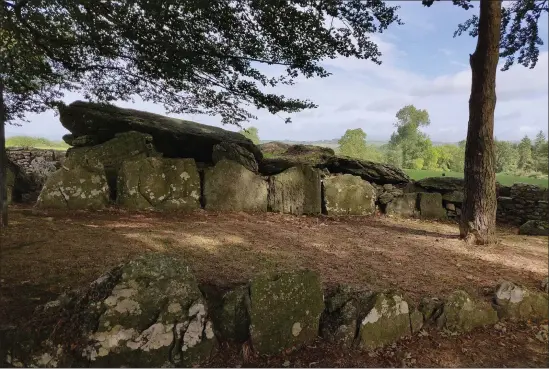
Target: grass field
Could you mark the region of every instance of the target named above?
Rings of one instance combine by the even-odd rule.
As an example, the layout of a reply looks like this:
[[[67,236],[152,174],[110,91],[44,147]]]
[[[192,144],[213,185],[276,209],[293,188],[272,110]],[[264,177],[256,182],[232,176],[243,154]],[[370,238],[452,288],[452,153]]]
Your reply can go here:
[[[6,139],[6,147],[30,147],[40,149],[66,150],[70,147],[64,141],[55,141],[49,140],[45,138],[40,137],[20,136],[14,136]]]
[[[501,174],[497,174],[496,178],[499,183],[503,185],[509,186],[516,183],[526,183],[536,185],[541,187],[548,188],[549,186],[548,179],[537,178],[529,177],[524,177],[511,175]],[[442,171],[418,170],[412,170],[406,169],[404,170],[413,180],[418,180],[429,177],[437,177],[442,176]],[[462,178],[464,173],[455,172],[445,172],[447,177],[453,177]]]

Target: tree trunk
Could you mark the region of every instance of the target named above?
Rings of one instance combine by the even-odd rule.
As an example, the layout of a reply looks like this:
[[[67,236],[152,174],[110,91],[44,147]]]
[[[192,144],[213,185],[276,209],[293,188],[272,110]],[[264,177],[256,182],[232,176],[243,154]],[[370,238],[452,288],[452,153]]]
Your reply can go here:
[[[501,16],[501,1],[495,0],[480,0],[480,10],[477,45],[475,51],[470,57],[470,63],[472,71],[472,83],[469,104],[469,119],[465,153],[465,163],[464,174],[465,180],[464,199],[460,227],[460,236],[469,243],[480,244],[487,244],[495,242],[496,236],[496,212],[497,208],[496,195],[495,160],[493,132],[494,128],[494,114],[496,103],[496,75],[499,58],[499,51]]]
[[[7,190],[7,159],[5,147],[5,127],[6,115],[4,101],[4,87],[3,82],[0,78],[0,210],[1,214],[0,219],[0,228],[7,227],[8,223],[8,213]]]

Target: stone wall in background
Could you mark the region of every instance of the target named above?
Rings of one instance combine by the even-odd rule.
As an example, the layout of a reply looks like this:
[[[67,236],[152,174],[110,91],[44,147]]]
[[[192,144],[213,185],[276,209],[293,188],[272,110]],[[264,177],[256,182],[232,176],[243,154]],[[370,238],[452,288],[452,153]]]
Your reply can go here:
[[[532,185],[519,183],[509,187],[504,187],[500,188],[498,200],[497,218],[499,222],[515,225],[520,225],[530,220],[542,221],[541,220],[547,221],[548,217],[548,190]]]
[[[41,149],[22,147],[11,147],[6,149],[6,153],[8,158],[16,172],[12,190],[12,200],[16,202],[31,203],[36,201],[47,178],[54,172],[62,166],[65,158],[66,152],[61,150]]]

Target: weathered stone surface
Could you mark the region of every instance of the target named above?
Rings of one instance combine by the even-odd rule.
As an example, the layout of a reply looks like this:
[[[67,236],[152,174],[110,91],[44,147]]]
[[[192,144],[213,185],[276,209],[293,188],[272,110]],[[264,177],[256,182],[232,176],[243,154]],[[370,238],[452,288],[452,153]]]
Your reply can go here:
[[[511,186],[510,192],[510,196],[514,198],[527,198],[534,201],[548,201],[548,189],[537,186],[531,184],[521,183],[516,183]]]
[[[10,351],[10,361],[28,366],[71,367],[176,367],[197,365],[209,356],[216,344],[212,323],[208,315],[207,305],[187,265],[166,255],[150,253],[111,270],[82,291],[73,291],[43,306],[34,314],[51,322],[46,330],[41,326],[31,332],[33,339],[24,341],[20,339],[15,340]]]
[[[450,177],[428,177],[415,182],[415,184],[421,187],[430,191],[442,192],[443,193],[448,192],[459,191],[463,191],[464,187],[464,179],[460,178]]]
[[[452,332],[467,332],[477,327],[494,324],[498,321],[498,316],[495,310],[486,302],[473,300],[466,292],[458,290],[453,293],[445,300],[442,314],[437,319],[437,326],[442,327]]]
[[[268,204],[271,211],[298,215],[307,214],[320,214],[322,210],[322,199],[320,174],[318,170],[306,165],[299,166],[290,168],[283,172],[269,178],[269,185]]]
[[[120,108],[112,105],[98,104],[80,101],[76,101],[60,110],[60,121],[76,137],[87,135],[99,135],[105,140],[113,138],[117,132],[137,131],[153,136],[155,148],[166,157],[175,158],[193,158],[198,162],[212,163],[213,146],[222,142],[229,142],[238,144],[254,154],[256,160],[260,161],[262,157],[261,151],[248,139],[239,133],[225,130],[221,128],[173,118],[137,110]]]
[[[253,153],[249,151],[245,148],[237,144],[229,142],[221,142],[213,147],[212,159],[214,164],[224,159],[231,160],[239,163],[249,170],[256,173],[258,172],[258,165]]]
[[[549,277],[545,277],[540,283],[541,290],[547,292],[545,293],[549,293]]]
[[[324,187],[324,201],[328,215],[372,215],[375,211],[375,204],[376,190],[371,184],[357,176],[345,174],[344,175],[334,176],[324,179],[323,183]]]
[[[442,201],[442,195],[439,193],[419,193],[419,202],[420,214],[422,218],[431,219],[442,219],[446,218],[446,211],[443,206]]]
[[[213,167],[204,169],[204,198],[206,210],[223,211],[234,211],[267,212],[267,207],[268,187],[266,181],[261,177],[250,171],[240,164],[229,160],[221,160]]]
[[[123,162],[118,174],[117,185],[117,202],[122,206],[133,209],[190,210],[200,209],[200,180],[194,159],[176,159],[148,157],[130,160]]]
[[[392,201],[395,198],[401,197],[404,193],[402,189],[393,188],[389,190],[386,190],[380,194],[378,196],[378,201],[381,205],[385,205]]]
[[[545,221],[537,220],[529,220],[519,227],[519,234],[523,235],[544,236],[549,236],[549,222]]]
[[[286,151],[291,145],[281,142],[275,141],[271,141],[273,142],[269,142],[258,145],[259,149],[261,150],[263,154],[278,155],[285,153]]]
[[[9,206],[10,203],[11,205],[13,195],[13,191],[15,183],[15,174],[13,170],[9,164],[6,169],[6,176],[5,183],[7,195],[6,199]]]
[[[361,322],[368,310],[369,304],[374,294],[370,291],[362,291],[356,290],[348,286],[338,286],[337,290],[326,298],[326,308],[322,316],[320,329],[322,337],[329,342],[337,344],[344,347],[349,348],[358,343],[358,329]]]
[[[53,173],[47,180],[38,198],[36,205],[39,208],[74,209],[103,209],[109,202],[109,190],[105,173],[102,165],[98,163],[88,162],[81,165],[71,165],[62,168]]]
[[[221,340],[240,343],[247,341],[249,337],[249,330],[250,320],[249,316],[250,306],[249,286],[242,286],[225,293],[221,298],[218,304],[217,303],[212,312],[212,318],[216,333]],[[210,306],[212,301],[209,299]]]
[[[404,217],[412,217],[417,215],[418,213],[416,206],[418,194],[416,193],[404,193],[402,197],[394,198],[391,202],[386,205],[385,212],[388,215],[392,215]]]
[[[262,174],[269,175],[277,174],[291,167],[301,164],[305,164],[310,165],[319,169],[326,169],[332,174],[351,174],[359,177],[371,183],[382,184],[390,183],[395,184],[406,183],[411,179],[400,169],[391,165],[359,160],[346,157],[340,157],[322,153],[315,155],[298,157],[285,156],[277,158],[267,158],[260,162],[259,169]]]
[[[118,172],[124,161],[159,156],[152,143],[152,136],[134,131],[130,131],[118,134],[113,138],[101,144],[89,147],[77,147],[69,149],[67,153],[67,158],[65,162],[65,166],[82,165],[83,162],[88,161],[99,162],[104,166],[110,190],[112,199],[116,199],[116,192]]]
[[[423,320],[425,324],[430,325],[435,325],[438,323],[443,323],[443,320],[438,319],[442,315],[444,308],[444,301],[435,297],[431,298],[423,298],[420,303],[418,307],[418,311],[423,315]]]
[[[368,313],[362,320],[359,333],[360,339],[360,346],[369,349],[373,349],[394,342],[402,337],[411,335],[410,313],[408,303],[404,300],[402,296],[396,293],[377,293],[372,299]]]
[[[523,287],[508,281],[504,281],[497,287],[494,298],[494,304],[500,318],[506,318],[514,320],[545,319],[549,319],[549,313],[548,294],[543,292],[531,291]]]
[[[308,271],[260,276],[250,281],[250,299],[251,303],[250,318],[250,335],[253,348],[260,354],[275,354],[312,341],[318,337],[320,315],[324,309],[323,294],[319,277],[316,273]]]
[[[424,319],[423,315],[419,310],[415,309],[411,309],[410,314],[410,322],[412,334],[419,332],[422,328],[424,324]]]
[[[462,190],[458,191],[454,191],[442,194],[442,200],[453,203],[462,203],[464,199],[464,194]]]

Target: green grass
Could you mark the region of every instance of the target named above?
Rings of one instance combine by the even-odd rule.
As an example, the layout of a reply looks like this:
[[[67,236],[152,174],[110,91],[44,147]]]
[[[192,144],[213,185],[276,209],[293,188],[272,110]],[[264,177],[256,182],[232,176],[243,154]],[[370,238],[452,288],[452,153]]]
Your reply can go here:
[[[6,147],[29,147],[41,149],[67,150],[70,146],[62,141],[55,141],[49,140],[45,138],[40,137],[22,136],[14,136],[6,139]]]
[[[503,174],[496,174],[496,178],[499,183],[503,185],[509,186],[516,183],[526,183],[536,185],[545,188],[549,188],[549,182],[547,178],[538,178],[519,176]],[[418,180],[429,177],[441,177],[443,172],[439,171],[429,170],[414,170],[407,169],[403,170],[414,180]],[[455,172],[445,172],[446,177],[452,177],[463,178],[463,173]]]

